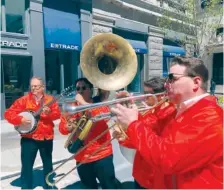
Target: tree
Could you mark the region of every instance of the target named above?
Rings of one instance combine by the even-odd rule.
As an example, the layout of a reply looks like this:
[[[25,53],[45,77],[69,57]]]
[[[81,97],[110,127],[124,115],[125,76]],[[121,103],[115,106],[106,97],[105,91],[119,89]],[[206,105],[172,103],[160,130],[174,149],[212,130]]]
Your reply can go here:
[[[165,37],[169,38],[167,34],[171,31],[175,33],[182,33],[187,34],[178,39],[178,41],[181,46],[185,46],[187,44],[192,44],[194,48],[193,53],[195,57],[203,57],[204,53],[209,53],[205,47],[210,44],[214,43],[214,39],[216,39],[216,34],[218,29],[224,27],[222,26],[223,8],[223,0],[182,0],[179,4],[175,3],[169,5],[169,7],[175,7],[175,10],[179,10],[175,13],[172,12],[174,11],[170,11],[169,8],[163,10],[163,16],[158,18],[157,22],[160,27],[164,29]],[[159,0],[163,3],[168,2],[171,2],[167,0]],[[185,36],[191,36],[190,39]],[[210,53],[212,50],[210,48]]]

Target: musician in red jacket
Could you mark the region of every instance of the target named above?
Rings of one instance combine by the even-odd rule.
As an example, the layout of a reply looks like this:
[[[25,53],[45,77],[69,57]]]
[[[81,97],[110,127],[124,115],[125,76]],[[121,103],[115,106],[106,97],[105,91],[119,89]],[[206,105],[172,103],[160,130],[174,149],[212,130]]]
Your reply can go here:
[[[223,109],[217,105],[215,98],[207,93],[208,70],[200,59],[195,58],[175,57],[172,62],[168,79],[166,85],[170,101],[178,105],[177,113],[163,130],[161,136],[157,135],[153,130],[149,130],[149,125],[138,119],[138,111],[135,109],[130,109],[119,105],[111,111],[117,114],[118,119],[122,124],[131,142],[149,164],[154,167],[155,171],[152,188],[169,189],[167,188],[184,189],[223,189]]]
[[[44,84],[42,79],[38,77],[33,77],[30,81],[30,87],[31,91],[26,95],[20,98],[13,103],[10,108],[6,110],[4,115],[6,120],[10,123],[16,126],[27,125],[31,125],[31,120],[18,114],[24,111],[33,110],[31,111],[36,111],[42,106],[44,106],[39,119],[36,130],[29,134],[21,134],[21,162],[22,166],[21,171],[21,189],[32,189],[32,173],[33,167],[36,157],[38,150],[39,150],[43,165],[44,176],[51,172],[53,168],[52,161],[53,143],[54,133],[54,125],[53,120],[60,119],[60,110],[58,105],[56,102],[52,104],[48,107],[43,105],[48,103],[53,100],[53,97],[44,93]],[[47,184],[45,183],[43,188],[49,188]],[[43,181],[45,182],[45,177]]]
[[[176,110],[175,106],[171,103],[170,103],[166,101],[165,102],[160,105],[159,105],[154,108],[139,114],[139,120],[144,121],[144,123],[150,125],[150,130],[152,129],[156,134],[160,135],[162,130],[163,130],[161,127],[166,125],[172,117],[176,114]],[[137,151],[135,155],[133,166],[133,175],[136,189],[143,189],[147,188],[148,189],[152,188],[154,172],[154,168],[142,157],[139,151]],[[164,88],[165,79],[164,79],[160,77],[153,77],[148,80],[149,81],[144,82],[144,93],[147,94],[165,93],[165,86]],[[118,139],[122,139],[118,142],[123,146],[124,146],[128,148],[135,149],[135,147],[132,143],[127,137],[124,141],[124,139],[121,134],[117,131],[114,131],[112,135]],[[147,101],[148,106],[155,106],[156,101],[154,97],[148,97],[146,103]],[[163,101],[164,96],[160,95],[157,95],[157,98],[158,102]],[[121,97],[125,94],[121,92],[117,94],[118,98],[120,93]],[[147,117],[150,115],[152,117]]]
[[[113,162],[113,155],[112,146],[110,141],[111,137],[108,130],[105,134],[95,141],[89,146],[75,156],[76,161],[77,161],[76,165],[83,163],[78,168],[78,173],[81,181],[86,188],[93,189],[98,189],[97,179],[99,180],[100,184],[103,189],[116,189],[119,184],[115,177],[115,172]],[[76,80],[75,84],[76,88],[76,93],[79,93],[83,98],[86,101],[81,104],[88,103],[94,103],[92,97],[92,91],[93,85],[85,78],[81,78]],[[108,129],[106,121],[102,120],[93,124],[89,133],[86,139],[82,142],[83,146],[87,145],[90,141],[94,139],[98,136],[103,132]],[[72,125],[69,125],[69,120],[80,118],[82,114],[73,114],[70,118],[65,115],[61,115],[61,121],[59,125],[59,129],[62,134],[66,135],[70,133],[72,129]],[[102,107],[96,108],[86,112],[90,113],[92,117],[100,114],[101,113],[105,113],[109,112],[109,108],[104,106]],[[109,142],[107,145],[102,147],[102,145],[107,142]],[[94,156],[93,153],[97,150],[99,150]]]

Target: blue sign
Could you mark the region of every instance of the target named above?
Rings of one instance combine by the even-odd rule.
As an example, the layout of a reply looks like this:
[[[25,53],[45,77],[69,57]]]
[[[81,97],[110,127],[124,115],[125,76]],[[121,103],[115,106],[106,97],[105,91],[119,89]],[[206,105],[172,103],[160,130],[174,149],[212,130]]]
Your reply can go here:
[[[166,57],[172,57],[185,55],[185,51],[184,48],[179,47],[175,46],[163,45],[163,56]]]
[[[134,40],[126,39],[128,42],[129,40],[129,42],[132,46],[136,53],[138,53],[147,54],[148,50],[147,49],[146,43],[144,41],[140,41]]]
[[[44,28],[45,44],[45,48],[52,49],[56,49],[75,50],[80,51],[81,49],[81,33],[79,16],[75,14],[56,10],[44,7],[43,9],[44,15]]]

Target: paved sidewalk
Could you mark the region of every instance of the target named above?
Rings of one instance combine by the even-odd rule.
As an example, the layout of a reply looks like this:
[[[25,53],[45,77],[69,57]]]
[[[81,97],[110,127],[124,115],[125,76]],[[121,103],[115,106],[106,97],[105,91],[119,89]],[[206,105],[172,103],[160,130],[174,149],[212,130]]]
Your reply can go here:
[[[20,157],[20,135],[13,128],[13,126],[6,121],[2,120],[0,129],[1,137],[1,189],[20,189],[19,185],[20,183],[20,172],[21,168]],[[129,181],[133,181],[132,174],[132,166],[122,155],[118,144],[115,139],[113,142],[114,160],[115,169],[117,178],[122,182]],[[56,123],[55,132],[54,147],[53,152],[53,156],[54,168],[62,161],[70,157],[72,155],[63,147],[67,137],[59,134],[57,126],[58,126],[59,120],[54,122]],[[33,176],[35,189],[42,189],[41,184],[43,183],[42,164],[39,153],[38,154],[36,160],[35,160]],[[60,183],[58,184],[58,188],[68,189],[66,188],[80,189],[80,181],[76,171],[74,171]],[[75,167],[75,160],[71,160],[66,164],[59,170],[58,170],[57,174],[64,173],[68,172],[71,168]]]

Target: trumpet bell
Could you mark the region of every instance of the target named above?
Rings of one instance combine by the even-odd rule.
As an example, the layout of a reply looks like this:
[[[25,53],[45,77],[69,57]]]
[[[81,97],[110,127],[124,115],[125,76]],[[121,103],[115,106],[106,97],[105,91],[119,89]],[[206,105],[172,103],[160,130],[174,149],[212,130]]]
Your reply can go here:
[[[137,72],[137,58],[136,54],[134,50],[127,40],[117,35],[109,33],[105,33],[103,34],[99,34],[93,37],[86,42],[81,53],[80,64],[82,70],[84,75],[93,84],[97,87],[101,89],[110,91],[113,90],[117,90],[122,88],[128,85],[134,78]]]

